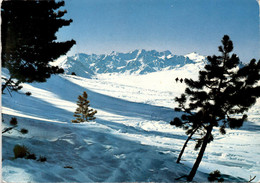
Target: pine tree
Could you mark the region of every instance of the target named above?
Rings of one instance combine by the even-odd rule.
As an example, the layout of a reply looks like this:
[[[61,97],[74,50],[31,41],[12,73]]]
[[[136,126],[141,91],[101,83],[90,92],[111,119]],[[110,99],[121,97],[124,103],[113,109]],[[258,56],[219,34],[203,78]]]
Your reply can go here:
[[[61,19],[67,11],[57,10],[64,5],[64,1],[56,2],[53,0],[48,0],[44,1],[38,0],[27,1],[23,0],[3,0],[1,7],[1,15],[2,21],[1,30],[2,52],[1,58],[3,67],[8,69],[10,74],[10,78],[6,79],[2,86],[2,93],[12,82],[14,80],[19,83],[24,82],[44,82],[53,74],[64,73],[63,69],[48,64],[66,53],[75,44],[74,40],[62,42],[56,42],[57,38],[55,34],[61,27],[70,25],[72,20]]]
[[[199,149],[199,153],[191,171],[187,178],[188,181],[192,181],[195,175],[207,146],[214,138],[212,133],[214,128],[218,128],[220,132],[224,135],[227,127],[232,128],[240,128],[247,119],[246,111],[255,104],[256,100],[260,95],[260,88],[259,84],[260,76],[260,59],[257,63],[255,59],[253,59],[248,64],[243,67],[239,68],[240,61],[236,54],[231,54],[233,47],[233,43],[226,34],[222,40],[222,46],[219,46],[220,56],[207,56],[208,64],[206,65],[204,70],[199,72],[199,79],[195,81],[191,79],[184,79],[187,86],[185,93],[175,99],[179,106],[175,110],[185,112],[180,118],[176,118],[170,123],[174,126],[184,128],[189,136],[195,131],[199,137],[196,144],[195,149]]]
[[[74,117],[76,117],[76,119],[71,121],[74,123],[77,123],[89,121],[97,119],[93,116],[98,112],[96,110],[90,109],[89,108],[90,104],[89,106],[90,101],[86,99],[88,98],[88,96],[86,92],[84,91],[82,96],[80,95],[79,95],[77,103],[78,107],[75,112],[74,115]]]

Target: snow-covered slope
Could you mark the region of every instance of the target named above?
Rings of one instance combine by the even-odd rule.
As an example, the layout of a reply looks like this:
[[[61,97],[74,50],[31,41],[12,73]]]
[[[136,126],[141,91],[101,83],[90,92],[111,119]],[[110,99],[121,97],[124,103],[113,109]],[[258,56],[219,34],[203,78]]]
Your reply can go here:
[[[174,97],[178,96],[185,90],[185,84],[175,81],[175,77],[184,78],[196,78],[198,70],[201,70],[203,63],[189,64],[169,70],[155,72],[144,75],[131,75],[124,73],[113,73],[99,74],[91,79],[77,76],[63,75],[53,76],[44,83],[25,84],[21,92],[12,94],[12,98],[8,93],[2,96],[3,128],[7,127],[11,117],[17,117],[19,128],[25,128],[29,130],[28,134],[22,135],[15,131],[3,135],[2,161],[2,175],[4,180],[8,182],[127,182],[173,182],[177,178],[188,173],[198,153],[193,150],[194,142],[189,144],[184,154],[182,164],[175,163],[178,154],[186,138],[183,130],[175,128],[168,124],[174,117],[180,115],[172,110],[175,106]],[[249,180],[250,175],[256,175],[259,181],[260,155],[256,148],[260,146],[259,124],[260,104],[258,100],[257,105],[249,111],[249,121],[239,130],[230,130],[224,137],[215,130],[215,140],[208,147],[198,172],[194,181],[207,181],[207,173],[217,169],[226,175],[226,181],[240,181]],[[82,124],[72,124],[73,114],[76,108],[77,97],[84,91],[88,93],[91,107],[98,110],[96,121]],[[15,144],[26,145],[30,151],[38,156],[45,156],[48,160],[42,163],[34,160],[18,159],[13,159],[13,148]],[[31,96],[24,95],[28,91],[32,92]],[[7,75],[5,70],[3,75]]]
[[[74,72],[79,76],[86,77],[90,77],[95,74],[112,73],[120,73],[141,74],[145,74],[158,71],[165,70],[173,69],[177,66],[183,66],[187,64],[195,63],[195,61],[187,56],[180,56],[174,55],[169,51],[159,52],[155,50],[147,51],[143,49],[141,50],[135,50],[131,52],[127,53],[121,53],[113,52],[107,55],[103,54],[99,55],[94,54],[90,55],[81,53],[74,56],[65,58],[64,58],[63,62],[59,61],[55,64],[65,69],[65,73],[70,74]],[[201,55],[199,58],[203,59]]]

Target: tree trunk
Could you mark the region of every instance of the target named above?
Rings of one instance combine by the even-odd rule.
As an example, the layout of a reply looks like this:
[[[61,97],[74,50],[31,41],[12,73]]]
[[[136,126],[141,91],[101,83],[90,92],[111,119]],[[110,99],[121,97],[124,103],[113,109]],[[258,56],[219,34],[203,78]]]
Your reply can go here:
[[[195,128],[187,139],[183,146],[181,151],[176,162],[176,163],[180,163],[181,158],[187,145],[188,141],[192,138],[193,134],[197,131],[198,127],[196,128]]]
[[[191,171],[187,178],[187,181],[192,181],[195,175],[200,163],[202,159],[208,143],[209,138],[211,134],[213,127],[214,126],[210,125],[207,130],[207,132],[203,141],[203,143],[200,149],[200,151],[195,162]]]
[[[11,82],[12,78],[13,77],[10,77],[3,86],[2,89],[2,95],[3,93],[3,92],[10,82]]]

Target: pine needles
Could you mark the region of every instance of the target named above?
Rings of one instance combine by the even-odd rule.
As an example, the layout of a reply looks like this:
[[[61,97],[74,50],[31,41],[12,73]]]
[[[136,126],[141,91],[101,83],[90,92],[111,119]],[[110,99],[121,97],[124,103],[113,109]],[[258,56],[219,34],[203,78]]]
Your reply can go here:
[[[74,117],[76,117],[76,119],[71,121],[73,122],[71,123],[78,123],[91,121],[97,119],[93,116],[97,113],[97,111],[93,109],[89,109],[90,103],[89,105],[90,101],[86,99],[88,98],[88,96],[86,92],[84,91],[82,96],[80,95],[79,94],[77,103],[78,107],[74,113]]]

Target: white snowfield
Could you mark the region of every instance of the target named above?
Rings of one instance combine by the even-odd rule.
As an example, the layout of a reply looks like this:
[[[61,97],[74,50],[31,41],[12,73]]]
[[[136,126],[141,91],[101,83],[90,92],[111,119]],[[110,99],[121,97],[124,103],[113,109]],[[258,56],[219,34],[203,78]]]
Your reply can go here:
[[[175,128],[168,123],[175,117],[181,114],[174,112],[175,103],[174,98],[182,93],[186,87],[184,83],[176,82],[174,78],[192,78],[196,79],[198,71],[204,66],[199,60],[196,64],[189,64],[175,69],[156,72],[143,75],[113,74],[101,74],[91,79],[68,75],[54,75],[44,83],[23,84],[23,89],[17,93],[12,91],[12,97],[7,93],[2,96],[2,108],[3,118],[2,129],[9,126],[9,121],[13,116],[18,119],[18,129],[25,128],[29,130],[29,134],[23,135],[14,130],[10,133],[3,134],[2,141],[2,179],[7,182],[175,182],[177,178],[189,173],[198,152],[194,150],[194,142],[190,142],[183,156],[182,164],[175,164],[178,155],[187,137],[182,129]],[[249,180],[250,176],[256,176],[255,182],[260,180],[260,104],[259,99],[257,103],[248,113],[249,119],[240,130],[227,130],[227,135],[221,135],[216,128],[214,134],[215,140],[208,146],[202,162],[194,180],[199,182],[207,180],[208,173],[218,169],[223,174],[226,181],[244,181]],[[71,124],[76,106],[77,96],[82,95],[83,91],[87,91],[90,102],[90,107],[98,111],[96,121],[79,124]],[[46,162],[18,158],[14,160],[13,147],[17,144],[24,145],[38,157],[43,156],[47,158]],[[31,96],[24,95],[28,91],[32,92]],[[7,72],[3,70],[2,75],[7,76]],[[185,181],[184,178],[177,181]]]

